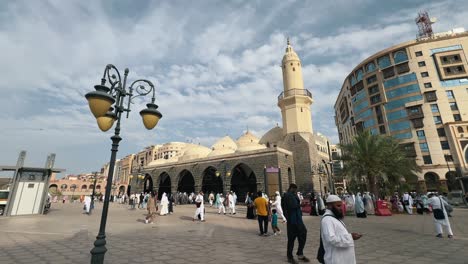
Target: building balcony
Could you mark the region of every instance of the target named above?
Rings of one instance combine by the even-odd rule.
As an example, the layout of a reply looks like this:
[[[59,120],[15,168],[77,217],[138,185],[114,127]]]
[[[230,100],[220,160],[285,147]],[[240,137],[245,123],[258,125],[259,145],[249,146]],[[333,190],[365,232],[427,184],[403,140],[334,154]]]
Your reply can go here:
[[[311,92],[306,89],[290,89],[285,92],[283,91],[278,97],[278,101],[279,101],[285,98],[299,95],[300,96],[306,96],[312,98],[312,96]]]

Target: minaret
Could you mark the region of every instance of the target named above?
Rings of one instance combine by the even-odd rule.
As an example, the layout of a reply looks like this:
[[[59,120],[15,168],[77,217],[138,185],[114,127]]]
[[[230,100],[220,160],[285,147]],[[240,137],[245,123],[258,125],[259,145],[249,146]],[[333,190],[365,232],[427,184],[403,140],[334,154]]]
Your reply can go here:
[[[283,130],[285,134],[288,134],[298,132],[313,133],[310,107],[313,102],[312,96],[310,92],[304,88],[302,74],[302,66],[299,57],[293,49],[288,38],[287,43],[286,52],[282,60],[282,66],[284,90],[282,94],[279,97],[278,106],[281,108],[283,124]]]

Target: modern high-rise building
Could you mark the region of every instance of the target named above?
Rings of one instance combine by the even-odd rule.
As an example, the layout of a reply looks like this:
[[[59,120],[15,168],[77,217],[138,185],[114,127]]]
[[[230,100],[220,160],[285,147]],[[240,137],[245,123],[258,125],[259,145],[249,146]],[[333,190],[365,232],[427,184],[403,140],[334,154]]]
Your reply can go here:
[[[456,178],[468,175],[468,68],[467,60],[468,50],[468,33],[463,29],[455,29],[448,32],[432,34],[382,50],[359,63],[345,79],[335,104],[335,119],[341,144],[350,143],[355,135],[361,131],[368,130],[373,134],[390,135],[400,140],[402,145],[416,158],[417,163],[422,169],[418,176],[418,184],[414,183],[414,188],[421,191],[430,190],[459,190],[462,186]]]

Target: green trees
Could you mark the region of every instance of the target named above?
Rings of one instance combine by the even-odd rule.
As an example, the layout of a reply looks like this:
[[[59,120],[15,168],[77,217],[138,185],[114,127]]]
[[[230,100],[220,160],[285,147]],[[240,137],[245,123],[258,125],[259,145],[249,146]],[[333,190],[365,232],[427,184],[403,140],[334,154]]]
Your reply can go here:
[[[379,135],[373,135],[368,131],[364,131],[355,137],[351,144],[343,145],[341,147],[343,155],[344,168],[343,172],[352,183],[363,183],[367,185],[369,191],[373,192],[378,198],[380,195],[380,190],[386,187],[394,190],[395,186],[402,184],[405,182],[411,182],[417,179],[415,172],[419,171],[419,167],[417,166],[414,158],[408,157],[408,153],[402,148],[397,140],[391,137]]]

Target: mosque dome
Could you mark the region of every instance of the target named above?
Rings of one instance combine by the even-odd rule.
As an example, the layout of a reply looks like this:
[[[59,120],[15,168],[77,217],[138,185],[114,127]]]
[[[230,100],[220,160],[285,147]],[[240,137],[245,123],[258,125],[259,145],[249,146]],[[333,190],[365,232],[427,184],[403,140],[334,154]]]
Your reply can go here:
[[[290,44],[289,38],[288,37],[287,44],[285,55],[284,55],[282,60],[283,64],[288,61],[300,61],[299,57]]]
[[[212,147],[212,149],[211,153],[209,153],[208,157],[215,156],[229,154],[234,153],[237,149],[237,145],[229,136],[225,136],[217,141]]]
[[[236,152],[242,152],[255,150],[267,148],[265,146],[258,143],[259,139],[254,135],[248,131],[242,135],[237,141],[237,148]]]
[[[208,155],[211,151],[212,150],[204,146],[192,144],[188,146],[187,147],[183,154],[179,159],[179,161],[189,160],[194,159],[207,157]]]
[[[282,142],[283,138],[284,138],[283,133],[283,128],[276,126],[263,135],[264,136],[260,139],[259,144],[267,145],[267,148],[270,144],[270,146],[274,145],[278,145],[279,142]]]

